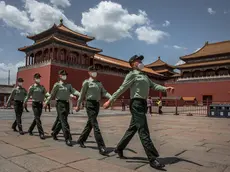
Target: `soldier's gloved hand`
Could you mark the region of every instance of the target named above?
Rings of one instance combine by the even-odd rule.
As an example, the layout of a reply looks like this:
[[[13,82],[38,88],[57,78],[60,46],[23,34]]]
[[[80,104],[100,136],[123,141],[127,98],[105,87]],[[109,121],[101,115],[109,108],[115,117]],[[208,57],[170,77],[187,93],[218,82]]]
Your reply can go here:
[[[109,99],[108,101],[104,103],[103,108],[105,109],[109,108],[110,104],[110,103]]]
[[[80,111],[80,107],[78,106],[74,107],[74,108],[76,112]]]

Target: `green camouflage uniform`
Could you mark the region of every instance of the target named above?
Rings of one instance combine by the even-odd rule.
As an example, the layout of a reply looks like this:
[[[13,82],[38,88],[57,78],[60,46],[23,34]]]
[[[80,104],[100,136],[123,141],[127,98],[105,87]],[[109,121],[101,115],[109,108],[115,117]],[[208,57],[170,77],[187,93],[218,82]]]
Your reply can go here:
[[[26,89],[20,86],[17,86],[17,87],[13,89],[11,94],[8,99],[7,104],[7,106],[9,106],[12,99],[14,100],[14,108],[16,116],[16,119],[12,125],[12,129],[16,130],[16,126],[18,126],[19,131],[22,131],[22,125],[21,118],[23,111],[23,102],[27,94],[27,93]]]
[[[29,89],[28,94],[25,99],[24,102],[26,104],[29,98],[32,97],[32,107],[34,114],[34,119],[28,131],[30,132],[28,133],[32,133],[33,130],[36,125],[37,125],[37,128],[40,135],[44,135],[44,133],[42,125],[40,118],[42,114],[43,104],[44,99],[49,96],[49,94],[46,90],[45,87],[39,84],[33,84]]]
[[[108,98],[108,99],[111,98],[111,95],[106,91],[101,82],[94,80],[91,77],[83,82],[82,88],[80,94],[80,96],[78,100],[77,106],[80,107],[82,102],[85,97],[86,101],[86,109],[88,117],[88,120],[86,125],[79,139],[78,138],[78,142],[85,142],[87,139],[93,127],[94,130],[94,133],[95,139],[99,148],[101,148],[105,147],[105,143],[104,142],[98,125],[97,118],[99,112],[100,106],[100,101],[102,96]]]
[[[146,115],[147,111],[147,102],[146,100],[149,94],[149,88],[159,91],[166,91],[166,88],[151,81],[147,75],[142,72],[138,70],[134,70],[129,72],[126,76],[124,81],[118,90],[114,93],[110,99],[111,104],[113,102],[123,93],[129,88],[130,88],[130,110],[132,115],[131,122],[128,129],[123,137],[117,146],[117,150],[124,150],[125,148],[128,144],[137,131],[141,140],[141,142],[150,161],[155,159],[155,158],[159,156],[158,152],[154,146],[151,140],[147,123]]]
[[[53,135],[57,135],[60,131],[62,129],[65,139],[66,140],[70,140],[72,139],[70,131],[70,128],[67,119],[69,112],[69,103],[70,95],[72,94],[78,96],[79,96],[80,93],[75,89],[73,88],[71,84],[59,82],[56,82],[55,85],[54,85],[49,98],[47,99],[46,104],[50,102],[51,98],[55,97],[57,102],[56,105],[57,112],[58,116],[58,121],[56,118],[56,121],[53,126],[54,130],[53,131]]]

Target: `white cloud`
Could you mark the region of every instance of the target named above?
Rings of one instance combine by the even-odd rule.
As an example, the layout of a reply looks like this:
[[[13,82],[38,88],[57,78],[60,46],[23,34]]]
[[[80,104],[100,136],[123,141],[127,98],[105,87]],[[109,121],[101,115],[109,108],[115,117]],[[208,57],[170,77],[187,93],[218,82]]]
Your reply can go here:
[[[137,14],[129,13],[127,9],[123,8],[120,4],[109,1],[101,1],[99,4],[85,12],[82,13],[81,26],[76,25],[75,23],[66,17],[63,10],[58,7],[66,7],[71,5],[69,0],[50,0],[51,4],[46,4],[37,0],[24,0],[23,10],[19,10],[17,7],[10,5],[6,4],[5,1],[0,1],[0,20],[2,19],[7,25],[7,26],[15,28],[20,30],[20,34],[24,36],[30,34],[35,34],[45,30],[51,27],[55,23],[59,23],[60,18],[63,18],[64,24],[71,29],[77,31],[81,33],[86,33],[96,37],[96,39],[111,42],[124,38],[131,38],[134,31],[138,32],[138,37],[140,40],[144,40],[149,43],[156,43],[160,40],[167,34],[162,31],[158,30],[153,30],[149,25],[150,21],[147,15],[144,11],[139,10]],[[146,40],[142,35],[147,32],[151,36],[151,40]],[[157,38],[153,38],[154,35]],[[137,29],[135,28],[140,27]]]
[[[178,49],[182,49],[187,50],[187,48],[186,47],[182,47],[177,45],[174,45],[173,48]]]
[[[224,10],[224,14],[226,14],[230,12],[230,10],[226,10],[225,12]]]
[[[4,49],[0,48],[0,52],[4,51],[2,50]]]
[[[166,27],[170,25],[171,24],[167,19],[164,24],[163,22],[163,26]]]
[[[71,4],[69,0],[50,0],[50,1],[53,5],[57,7],[60,6],[64,8],[67,7],[69,7]]]
[[[166,37],[170,35],[169,34],[165,32],[159,30],[155,30],[148,26],[144,26],[137,28],[135,32],[136,33],[139,40],[144,41],[149,44],[155,44],[157,43]]]
[[[180,65],[185,64],[185,62],[181,60],[180,60],[174,65],[176,66]]]
[[[21,11],[17,8],[13,6],[9,5],[7,5],[4,1],[0,1],[0,19],[2,19],[8,26],[13,27],[22,31],[22,34],[29,34],[27,33],[33,34],[38,33],[47,29],[53,25],[53,23],[59,23],[60,18],[63,18],[65,24],[72,29],[81,32],[85,31],[84,30],[83,28],[78,26],[74,24],[74,22],[68,19],[64,14],[62,10],[56,7],[34,0],[25,0],[24,10]]]
[[[19,67],[24,66],[25,64],[25,62],[24,61],[20,61],[15,64],[10,63],[6,64],[4,63],[0,63],[0,84],[7,84],[8,82],[8,72],[10,69],[10,80],[11,84],[14,84],[16,80],[16,76],[18,68]]]
[[[131,37],[131,31],[135,25],[141,25],[145,24],[149,22],[149,18],[148,20],[147,15],[144,11],[139,10],[138,14],[130,14],[127,9],[124,9],[120,4],[109,1],[103,1],[93,8],[90,8],[89,11],[85,12],[82,13],[82,21],[81,19],[82,24],[86,31],[86,32],[90,33],[98,39],[101,40],[105,40],[109,42],[112,42],[123,38],[130,37]]]
[[[208,8],[207,10],[209,14],[213,15],[217,12],[212,9],[213,8]]]

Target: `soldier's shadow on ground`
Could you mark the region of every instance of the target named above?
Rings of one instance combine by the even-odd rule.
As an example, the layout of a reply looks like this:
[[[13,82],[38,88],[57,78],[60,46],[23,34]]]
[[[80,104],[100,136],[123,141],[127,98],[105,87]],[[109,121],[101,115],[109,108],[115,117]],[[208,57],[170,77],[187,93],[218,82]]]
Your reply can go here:
[[[181,158],[175,157],[165,157],[163,158],[158,158],[159,161],[163,164],[168,165],[175,164],[179,162],[185,162],[193,164],[199,166],[203,166],[203,165],[192,161]],[[131,163],[144,163],[148,164],[149,163],[148,159],[144,157],[125,157],[127,158],[126,161],[126,162]],[[167,171],[166,169],[162,169],[161,171]]]

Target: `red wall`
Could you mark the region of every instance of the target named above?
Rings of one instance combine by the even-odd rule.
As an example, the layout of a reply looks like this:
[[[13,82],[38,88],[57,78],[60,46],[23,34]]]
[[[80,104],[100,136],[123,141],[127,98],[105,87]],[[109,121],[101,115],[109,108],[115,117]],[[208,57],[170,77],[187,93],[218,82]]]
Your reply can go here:
[[[48,66],[38,67],[40,68],[27,69],[18,72],[17,75],[18,79],[20,77],[24,79],[23,87],[27,89],[28,90],[30,86],[34,83],[34,81],[33,77],[35,73],[41,73],[39,74],[43,77],[41,77],[41,84],[44,85],[44,86],[47,90],[48,92],[50,88],[49,79],[50,81],[50,69],[51,71],[50,65],[46,65]]]
[[[68,74],[67,81],[67,82],[71,83],[73,87],[79,91],[81,89],[83,81],[89,77],[88,75],[88,71],[87,70],[75,69],[66,67],[62,67],[54,65],[48,65],[46,66],[37,68],[29,69],[24,70],[17,73],[17,77],[22,77],[24,80],[24,86],[27,90],[32,84],[33,82],[33,75],[36,73],[40,73],[42,77],[41,80],[41,84],[45,86],[46,90],[50,92],[52,89],[55,82],[57,82],[58,78],[58,71],[62,69],[66,70]],[[103,84],[106,90],[111,94],[113,94],[119,87],[122,83],[124,79],[124,77],[106,74],[98,73],[98,80],[100,80]],[[150,95],[155,97],[159,95],[159,93],[155,91],[150,91]],[[129,90],[122,94],[126,97],[124,98],[129,98],[129,94],[130,92]]]
[[[67,82],[71,83],[73,87],[79,91],[81,90],[82,84],[85,79],[89,78],[88,72],[87,70],[75,69],[65,67],[55,66],[57,65],[52,65],[51,68],[51,74],[52,78],[50,80],[51,88],[57,80],[58,76],[58,71],[62,69],[66,70],[68,74],[67,81]],[[104,87],[110,94],[113,94],[119,87],[122,83],[124,79],[124,77],[106,74],[105,74],[98,72],[98,80],[102,82]],[[122,94],[126,97],[124,98],[129,98],[130,92],[129,90]],[[151,96],[158,96],[159,94],[159,93],[155,91],[152,91],[150,92]]]
[[[230,102],[230,94],[228,93],[230,90],[230,81],[216,81],[214,82],[206,82],[188,83],[184,83],[164,84],[167,86],[171,86],[175,87],[175,91],[174,94],[172,94],[168,93],[168,96],[172,96],[191,97],[196,97],[197,101],[202,103],[203,95],[212,95],[213,102]]]

